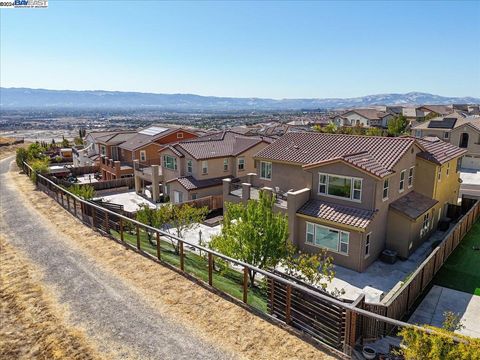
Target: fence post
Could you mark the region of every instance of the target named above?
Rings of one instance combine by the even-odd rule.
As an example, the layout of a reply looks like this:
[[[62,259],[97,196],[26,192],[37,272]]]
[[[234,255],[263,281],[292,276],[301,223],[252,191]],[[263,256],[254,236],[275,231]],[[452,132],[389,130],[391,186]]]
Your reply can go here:
[[[156,243],[157,256],[158,260],[161,260],[161,252],[160,235],[158,231],[156,233],[156,237],[157,245]]]
[[[183,272],[184,270],[184,246],[183,241],[179,241],[180,259],[180,268]]]
[[[286,294],[286,317],[285,321],[287,325],[290,325],[291,321],[291,296],[292,288],[290,284],[287,285]]]
[[[74,196],[73,201],[74,213],[75,217],[77,217],[77,213],[76,200]]]
[[[270,278],[271,283],[270,284],[270,297],[271,311],[272,316],[274,312],[274,299],[275,283],[274,285],[275,280],[272,278]]]
[[[60,191],[61,199],[61,200],[62,207],[66,207],[64,205],[64,200],[63,191]]]
[[[213,286],[213,257],[212,253],[209,252],[208,255],[208,281],[210,286]]]
[[[107,211],[105,211],[105,226],[106,232],[108,235],[109,231],[109,215]]]
[[[140,237],[140,233],[139,224],[136,224],[136,229],[137,245],[137,249],[140,250],[141,248]]]
[[[243,271],[243,302],[246,303],[248,302],[248,269],[245,265]]]
[[[119,219],[119,223],[120,237],[121,241],[124,242],[123,224],[123,218],[120,217]]]
[[[70,197],[68,193],[66,193],[67,201],[67,207],[69,212],[71,212],[70,203]]]
[[[93,227],[95,230],[96,225],[95,227],[96,213],[96,209],[93,207],[91,207],[92,213],[92,229]]]

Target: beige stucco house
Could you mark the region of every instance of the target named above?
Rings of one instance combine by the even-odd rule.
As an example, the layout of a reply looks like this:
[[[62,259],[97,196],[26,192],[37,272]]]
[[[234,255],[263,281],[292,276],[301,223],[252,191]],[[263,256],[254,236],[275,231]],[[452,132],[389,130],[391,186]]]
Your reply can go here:
[[[440,207],[447,203],[456,204],[459,184],[456,166],[448,165],[448,181],[443,182],[454,195],[446,198],[439,195],[443,191],[429,192],[429,187],[435,188],[437,179],[437,168],[447,171],[444,164],[457,161],[465,152],[461,149],[439,140],[429,147],[424,143],[412,137],[376,137],[313,133],[291,133],[285,135],[255,155],[257,173],[243,183],[241,194],[228,178],[224,183],[224,201],[244,201],[257,196],[258,190],[271,191],[277,195],[276,209],[288,214],[290,237],[291,241],[303,251],[315,252],[320,248],[326,248],[336,264],[361,272],[377,259],[384,249],[396,250],[399,257],[405,258],[428,237],[435,228],[438,220],[434,217]],[[433,171],[426,171],[427,165],[420,165],[420,161],[432,164]],[[398,236],[395,229],[403,231]]]

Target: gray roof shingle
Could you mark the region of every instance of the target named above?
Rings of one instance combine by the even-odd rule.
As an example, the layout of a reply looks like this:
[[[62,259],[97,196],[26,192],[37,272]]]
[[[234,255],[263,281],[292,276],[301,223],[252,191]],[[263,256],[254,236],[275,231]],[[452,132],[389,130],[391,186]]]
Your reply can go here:
[[[433,207],[438,201],[421,194],[414,191],[412,191],[398,199],[390,204],[390,207],[402,213],[411,219],[416,220],[420,216]]]
[[[193,190],[211,187],[214,186],[218,186],[222,185],[222,182],[225,177],[222,177],[207,179],[198,180],[191,176],[185,176],[187,177],[182,177],[173,179],[167,182],[170,183],[176,181],[177,181],[187,190]]]

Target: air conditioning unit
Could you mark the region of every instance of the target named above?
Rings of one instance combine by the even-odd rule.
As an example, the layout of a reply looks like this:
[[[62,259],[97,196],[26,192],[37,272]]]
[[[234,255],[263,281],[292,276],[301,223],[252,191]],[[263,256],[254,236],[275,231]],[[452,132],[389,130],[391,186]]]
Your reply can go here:
[[[387,249],[383,251],[380,256],[381,261],[391,264],[395,263],[397,259],[397,252],[393,250],[389,250]]]

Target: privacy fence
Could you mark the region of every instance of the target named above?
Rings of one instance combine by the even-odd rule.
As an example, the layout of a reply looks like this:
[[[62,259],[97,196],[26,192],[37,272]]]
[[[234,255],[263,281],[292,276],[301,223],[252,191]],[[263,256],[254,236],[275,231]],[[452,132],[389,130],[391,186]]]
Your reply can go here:
[[[256,314],[270,319],[276,323],[282,323],[311,341],[315,341],[338,356],[350,358],[355,345],[367,337],[374,338],[386,334],[394,328],[405,327],[416,327],[430,334],[432,331],[391,318],[384,315],[401,317],[404,309],[412,302],[426,281],[431,280],[430,262],[419,270],[421,275],[415,274],[399,293],[408,295],[396,296],[389,305],[379,305],[378,309],[366,304],[362,295],[352,303],[342,301],[285,275],[260,269],[207,248],[187,241],[169,232],[146,225],[126,216],[92,202],[81,199],[42,175],[36,174],[36,185],[74,216],[92,228],[153,260],[174,268],[189,278],[193,278],[201,282],[208,288],[224,295],[240,305],[241,303]],[[435,269],[443,263],[446,253],[450,253],[479,215],[478,203],[449,235],[449,239],[430,256]],[[250,283],[249,275],[252,271],[257,274],[255,284]],[[33,171],[26,163],[23,170],[30,176]]]

